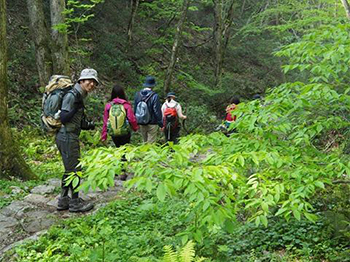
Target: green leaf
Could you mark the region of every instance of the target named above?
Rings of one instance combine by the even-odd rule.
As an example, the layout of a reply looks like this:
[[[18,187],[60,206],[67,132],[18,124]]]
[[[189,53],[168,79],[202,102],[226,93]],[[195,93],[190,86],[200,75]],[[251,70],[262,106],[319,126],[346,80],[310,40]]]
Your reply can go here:
[[[160,183],[158,186],[156,194],[157,194],[157,198],[162,202],[164,202],[166,195],[166,191],[163,183]]]
[[[210,201],[208,200],[206,200],[203,205],[203,212],[207,210],[210,206]]]
[[[75,176],[72,182],[73,189],[74,187],[75,189],[78,185],[80,181],[80,179],[79,178]]]
[[[239,155],[238,158],[239,164],[243,167],[244,167],[245,161],[242,155]]]
[[[198,228],[194,234],[193,232],[193,236],[196,241],[196,242],[200,243],[202,242],[202,238],[203,234],[201,230],[199,229]]]
[[[266,202],[262,202],[261,205],[262,210],[267,213],[268,211],[268,204]]]
[[[255,225],[258,226],[260,225],[260,216],[257,216],[255,219]]]
[[[300,212],[296,209],[293,209],[292,212],[293,212],[293,216],[298,220],[299,220],[300,222],[301,216]]]
[[[235,226],[235,225],[231,219],[226,219],[224,223],[224,227],[225,231],[226,231],[231,234],[234,232]]]
[[[264,215],[260,215],[260,220],[265,227],[267,227],[268,223],[267,217]]]
[[[184,246],[188,241],[188,237],[189,238],[187,234],[186,234],[182,236],[181,241]]]
[[[287,212],[287,208],[280,208],[275,215],[276,216],[277,216],[284,213],[286,210]]]
[[[324,189],[325,189],[324,183],[320,181],[315,181],[315,183],[314,183],[316,187],[318,187]]]
[[[306,212],[304,214],[307,219],[312,222],[316,222],[318,218],[317,215]]]
[[[146,191],[150,193],[152,191],[153,187],[153,185],[151,179],[147,178],[146,181],[146,187],[145,185]]]

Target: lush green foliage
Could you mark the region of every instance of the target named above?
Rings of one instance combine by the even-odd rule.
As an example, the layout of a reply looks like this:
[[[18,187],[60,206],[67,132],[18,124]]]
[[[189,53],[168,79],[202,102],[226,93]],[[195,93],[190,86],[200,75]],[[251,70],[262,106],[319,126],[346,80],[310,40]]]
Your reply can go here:
[[[165,246],[164,248],[165,254],[162,260],[164,262],[200,262],[205,260],[205,258],[196,258],[195,256],[194,243],[190,240],[180,251],[174,252],[171,246]]]
[[[165,250],[166,254],[170,254],[171,246],[180,246],[181,238],[175,236],[186,227],[186,222],[181,222],[181,217],[186,215],[189,204],[183,201],[175,200],[162,203],[146,195],[131,193],[122,196],[93,215],[69,220],[51,229],[37,241],[25,243],[7,255],[12,258],[8,261],[122,261],[163,261],[163,253],[165,244],[169,246]],[[297,257],[300,261],[320,261],[324,259],[331,261],[348,261],[347,240],[343,238],[333,236],[332,226],[323,219],[315,223],[303,219],[299,221],[295,220],[286,223],[284,219],[276,218],[270,221],[269,227],[257,226],[253,223],[247,223],[234,228],[231,234],[219,231],[206,238],[202,244],[196,245],[196,253],[209,259],[204,261],[255,261],[259,259],[266,261],[290,261]],[[185,254],[193,254],[193,246]],[[12,256],[14,252],[17,256]]]
[[[14,129],[14,138],[18,141],[26,160],[39,179],[39,181],[20,181],[13,177],[9,181],[5,180],[0,180],[0,208],[1,208],[9,204],[14,200],[19,200],[29,193],[32,188],[37,185],[43,183],[50,178],[60,177],[63,172],[63,168],[60,157],[52,137],[45,137],[38,129],[32,130],[24,129],[20,132]],[[12,190],[14,186],[23,190],[23,192],[16,194],[12,194]]]
[[[268,227],[256,227],[254,224],[248,223],[238,228],[230,235],[222,235],[218,237],[219,248],[221,252],[220,257],[224,260],[225,257],[229,257],[234,261],[256,261],[257,258],[263,261],[290,261],[294,259],[305,261],[321,261],[325,259],[329,261],[349,261],[349,253],[345,239],[337,238],[333,236],[333,231],[328,221],[321,219],[315,223],[305,220],[298,221],[294,220],[287,223],[282,219],[271,219]]]
[[[58,151],[54,141],[54,136],[45,136],[41,131],[37,129],[33,130],[24,130],[16,133],[15,138],[19,143],[23,151],[28,164],[29,164],[38,177],[42,180],[46,180],[53,177],[59,177],[63,171],[63,167],[61,163],[61,158]]]
[[[24,183],[21,181],[14,180],[10,181],[6,180],[0,180],[0,208],[2,208],[5,206],[9,205],[12,201],[22,199],[28,192],[29,194],[29,189],[35,185],[37,185],[37,181],[32,181]],[[13,186],[19,187],[23,192],[16,194],[11,194],[13,189]]]
[[[197,241],[196,254],[218,261],[269,261],[312,260],[347,261],[349,256],[349,187],[334,185],[334,180],[349,179],[349,116],[350,97],[348,93],[350,45],[350,26],[343,22],[341,3],[328,0],[315,1],[281,0],[275,5],[237,0],[236,27],[228,47],[222,90],[212,90],[212,51],[209,45],[212,25],[212,1],[194,1],[190,9],[182,50],[179,55],[173,88],[187,109],[189,131],[211,131],[217,123],[216,115],[223,110],[232,94],[244,97],[265,90],[267,85],[282,82],[278,64],[284,60],[284,72],[288,81],[268,91],[263,100],[243,103],[235,110],[238,120],[231,128],[237,130],[229,138],[220,133],[205,135],[190,135],[182,139],[179,145],[149,145],[100,148],[98,132],[82,132],[84,179],[81,189],[114,187],[114,176],[125,171],[134,175],[126,184],[130,192],[134,190],[142,192],[140,196],[127,195],[94,215],[67,222],[53,229],[38,241],[17,249],[18,261],[133,261],[157,261],[163,254],[163,245],[183,245],[190,240]],[[155,90],[160,93],[172,39],[179,1],[141,2],[137,20],[144,19],[146,24],[136,23],[133,42],[129,47],[123,34],[126,26],[115,27],[129,19],[127,12],[111,15],[114,10],[123,10],[123,4],[108,1],[95,7],[100,15],[91,20],[89,15],[79,20],[68,20],[76,25],[75,32],[99,32],[86,46],[87,55],[93,54],[93,62],[108,79],[107,89],[99,89],[98,98],[90,98],[91,113],[101,115],[105,97],[116,80],[124,82],[129,96],[139,89],[144,75],[152,74],[157,77],[158,85]],[[62,167],[52,141],[32,140],[26,131],[19,139],[29,162],[42,179],[61,173]],[[10,116],[13,123],[21,120],[23,114],[28,122],[33,123],[38,114],[21,108],[20,98],[14,97]],[[8,194],[11,183],[3,183],[4,188],[0,194]],[[267,51],[275,49],[276,58],[271,58]],[[35,104],[33,99],[23,106],[29,108]],[[82,11],[94,7],[82,5]],[[80,3],[69,1],[79,9]],[[5,205],[10,201],[3,199],[0,205]],[[174,253],[167,247],[167,255]],[[125,154],[127,161],[120,161]],[[73,10],[72,15],[80,12]],[[17,90],[13,83],[12,90]]]
[[[309,82],[286,83],[274,89],[264,102],[256,101],[246,104],[241,104],[237,112],[239,120],[232,126],[239,131],[228,138],[220,134],[212,134],[208,136],[189,136],[182,140],[180,145],[172,145],[165,147],[146,145],[138,147],[124,147],[118,150],[111,148],[92,151],[84,161],[89,163],[86,173],[88,177],[87,182],[81,187],[104,188],[113,185],[113,176],[125,168],[126,162],[117,161],[125,154],[128,161],[128,167],[136,176],[129,182],[129,186],[155,194],[160,201],[167,201],[167,196],[189,199],[190,208],[185,220],[189,225],[183,233],[183,244],[191,237],[199,242],[203,241],[203,237],[222,228],[232,231],[238,214],[244,210],[247,218],[255,220],[256,225],[262,224],[267,226],[269,215],[282,216],[288,220],[292,217],[300,221],[303,216],[314,222],[318,219],[313,212],[313,207],[310,201],[318,190],[324,190],[327,184],[331,185],[333,180],[349,173],[348,157],[342,154],[341,147],[330,144],[324,145],[330,132],[343,129],[348,127],[348,121],[341,112],[346,112],[350,101],[347,93],[342,91],[337,84],[343,82],[344,65],[348,61],[332,49],[345,50],[349,43],[348,34],[326,33],[320,34],[316,32],[306,36],[301,42],[286,47],[278,54],[290,55],[292,62],[299,59],[294,56],[295,51],[303,62],[302,69],[314,73],[316,68],[322,67],[317,78],[311,76]],[[309,41],[330,43],[322,46],[322,54],[327,53],[328,63],[314,63],[320,54]],[[330,27],[329,31],[347,30],[347,26]],[[324,80],[320,83],[315,81]]]
[[[66,221],[62,225],[53,228],[37,242],[31,242],[24,246],[16,249],[17,257],[15,261],[85,261],[138,261],[138,257],[147,257],[155,259],[155,257],[161,257],[163,253],[162,249],[164,245],[172,245],[174,233],[183,228],[183,224],[174,218],[181,214],[185,208],[184,203],[174,201],[171,206],[165,204],[161,205],[157,205],[150,199],[145,198],[141,195],[129,195],[119,199],[94,215],[82,217],[78,219]]]

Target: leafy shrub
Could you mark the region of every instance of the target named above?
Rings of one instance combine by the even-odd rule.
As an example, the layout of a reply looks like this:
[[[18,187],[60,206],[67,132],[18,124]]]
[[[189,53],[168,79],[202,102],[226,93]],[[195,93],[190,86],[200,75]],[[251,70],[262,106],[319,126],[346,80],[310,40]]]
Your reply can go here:
[[[185,113],[186,113],[187,117],[185,125],[188,132],[199,133],[209,133],[214,131],[217,126],[221,123],[221,121],[217,119],[213,112],[203,105],[202,106],[188,105],[183,105],[186,109]],[[186,133],[186,131],[184,130],[182,130],[185,131],[181,133]]]
[[[283,216],[287,221],[294,218],[300,221],[303,217],[314,222],[318,219],[313,213],[314,207],[310,203],[314,195],[331,185],[333,179],[342,176],[350,171],[348,156],[342,154],[341,149],[326,151],[315,146],[315,140],[330,130],[341,130],[349,126],[349,122],[336,112],[346,109],[350,102],[350,98],[337,80],[346,80],[344,71],[349,58],[339,56],[335,51],[320,58],[320,54],[338,47],[346,54],[344,47],[349,45],[349,34],[342,31],[349,29],[349,25],[327,26],[331,33],[316,32],[306,36],[298,43],[288,46],[278,54],[292,56],[290,61],[298,63],[286,67],[286,71],[291,69],[310,70],[309,82],[284,83],[269,92],[264,101],[256,101],[241,104],[237,110],[238,120],[231,126],[239,131],[228,138],[216,132],[208,136],[189,136],[182,139],[180,145],[170,145],[170,147],[159,147],[155,145],[146,145],[138,147],[124,147],[117,150],[107,149],[93,151],[85,161],[88,165],[87,170],[87,181],[82,187],[103,188],[113,185],[112,176],[127,166],[135,175],[128,185],[142,191],[153,193],[162,202],[171,198],[186,199],[190,202],[188,214],[183,218],[189,224],[183,234],[183,243],[192,238],[201,243],[207,235],[219,229],[232,230],[239,214],[244,210],[245,219],[254,220],[257,225],[268,225],[268,216]],[[118,162],[123,154],[127,155],[128,162]],[[317,44],[319,48],[314,52],[312,48]]]
[[[287,223],[282,219],[271,219],[268,227],[256,227],[253,223],[248,223],[238,228],[230,235],[223,236],[218,242],[220,245],[220,254],[223,260],[230,258],[236,261],[242,261],[248,256],[254,255],[258,257],[265,257],[265,261],[271,261],[267,258],[276,257],[279,252],[281,261],[283,257],[296,257],[314,261],[320,261],[323,259],[328,259],[331,261],[340,261],[335,258],[340,256],[344,256],[345,242],[333,237],[331,226],[323,219],[315,223],[305,220],[298,221],[294,220]]]

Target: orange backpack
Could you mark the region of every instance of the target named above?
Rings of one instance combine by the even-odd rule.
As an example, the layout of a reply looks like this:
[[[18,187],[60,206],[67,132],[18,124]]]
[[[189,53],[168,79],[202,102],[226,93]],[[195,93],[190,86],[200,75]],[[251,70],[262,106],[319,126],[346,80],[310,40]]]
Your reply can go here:
[[[163,123],[165,128],[171,128],[173,129],[177,127],[178,123],[178,117],[176,109],[177,105],[177,102],[176,105],[173,107],[169,107],[167,104],[163,116]]]

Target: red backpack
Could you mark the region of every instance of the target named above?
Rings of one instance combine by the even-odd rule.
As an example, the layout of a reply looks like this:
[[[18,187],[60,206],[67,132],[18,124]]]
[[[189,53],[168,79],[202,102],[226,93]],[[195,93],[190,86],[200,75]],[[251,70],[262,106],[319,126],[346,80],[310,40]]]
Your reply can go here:
[[[177,106],[177,102],[174,107],[169,107],[166,103],[166,108],[163,115],[163,123],[165,128],[169,128],[173,129],[177,127],[178,123],[178,117],[176,108]]]

